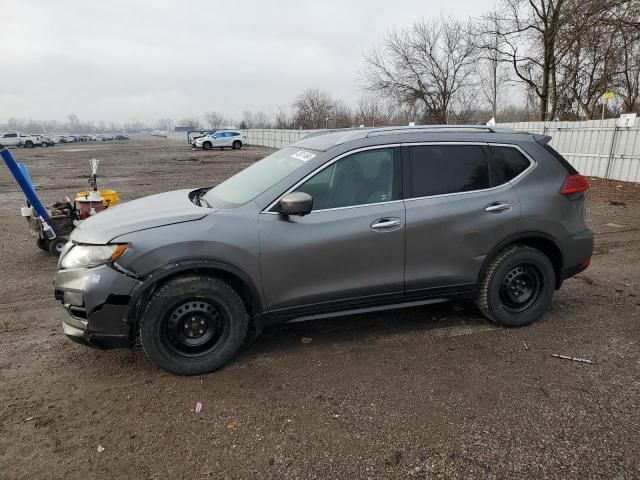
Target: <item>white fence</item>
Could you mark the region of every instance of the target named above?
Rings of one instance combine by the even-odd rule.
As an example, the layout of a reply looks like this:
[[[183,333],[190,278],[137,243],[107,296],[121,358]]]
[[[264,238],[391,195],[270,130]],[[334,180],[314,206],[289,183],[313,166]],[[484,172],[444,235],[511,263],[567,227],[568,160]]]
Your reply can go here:
[[[640,126],[637,119],[635,127],[616,127],[616,119],[576,122],[528,122],[505,124],[499,125],[529,132],[546,134],[552,137],[550,144],[566,158],[580,173],[591,176],[613,179],[623,181],[640,182]]]
[[[640,182],[640,126],[637,119],[635,127],[616,127],[616,118],[602,121],[566,122],[528,122],[504,124],[497,125],[530,132],[546,134],[552,136],[550,144],[564,156],[580,173],[591,176],[634,182]],[[294,143],[314,130],[308,130],[246,129],[249,144],[280,148]]]

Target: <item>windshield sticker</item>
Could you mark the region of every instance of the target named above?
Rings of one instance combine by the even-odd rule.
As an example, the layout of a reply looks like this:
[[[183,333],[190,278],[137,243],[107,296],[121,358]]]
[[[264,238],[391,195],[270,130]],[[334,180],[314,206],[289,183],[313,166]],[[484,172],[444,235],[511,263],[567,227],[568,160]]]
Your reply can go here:
[[[316,156],[316,155],[309,152],[303,151],[299,151],[294,154],[290,156],[293,158],[298,159],[303,161],[304,162],[308,162],[306,161],[310,160]]]

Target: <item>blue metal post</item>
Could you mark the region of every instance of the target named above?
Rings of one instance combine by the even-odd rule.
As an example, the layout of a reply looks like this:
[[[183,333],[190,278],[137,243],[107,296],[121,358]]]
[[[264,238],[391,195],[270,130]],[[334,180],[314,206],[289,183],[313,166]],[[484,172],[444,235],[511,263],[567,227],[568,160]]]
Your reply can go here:
[[[37,195],[33,186],[29,178],[23,172],[13,157],[8,149],[0,149],[0,155],[9,169],[25,196],[27,200],[34,209],[37,215],[46,221],[50,219],[47,211]]]

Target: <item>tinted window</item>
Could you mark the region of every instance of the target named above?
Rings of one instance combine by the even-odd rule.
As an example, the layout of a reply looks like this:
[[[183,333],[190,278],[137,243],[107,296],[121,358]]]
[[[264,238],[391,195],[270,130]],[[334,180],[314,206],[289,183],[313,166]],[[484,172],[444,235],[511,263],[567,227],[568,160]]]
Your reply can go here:
[[[384,202],[399,198],[398,188],[394,185],[394,171],[393,148],[384,148],[355,153],[332,164],[315,175],[298,187],[297,191],[305,192],[313,197],[313,209],[316,210]]]
[[[578,174],[578,171],[558,152],[553,148],[547,144],[543,146],[557,161],[561,163],[568,172],[573,175]]]
[[[409,147],[409,159],[411,171],[411,179],[412,197],[420,197],[485,189],[489,187],[489,172],[488,163],[482,147],[474,145],[429,145]]]
[[[16,138],[18,135],[14,133],[9,133],[2,136],[5,138]]]
[[[501,185],[513,179],[529,167],[530,162],[518,149],[511,147],[506,147],[492,146],[491,149],[493,157],[493,162],[491,176],[493,185]]]

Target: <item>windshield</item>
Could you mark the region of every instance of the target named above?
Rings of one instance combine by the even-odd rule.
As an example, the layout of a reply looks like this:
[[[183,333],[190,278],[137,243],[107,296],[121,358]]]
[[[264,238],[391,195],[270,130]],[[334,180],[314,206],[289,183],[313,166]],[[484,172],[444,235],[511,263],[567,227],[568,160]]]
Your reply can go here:
[[[219,202],[238,205],[246,203],[265,191],[301,167],[309,160],[316,156],[315,153],[291,147],[287,147],[275,152],[238,173],[207,192],[205,199],[212,204]]]

